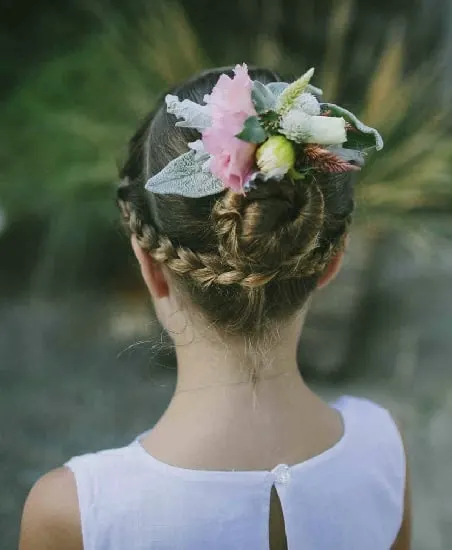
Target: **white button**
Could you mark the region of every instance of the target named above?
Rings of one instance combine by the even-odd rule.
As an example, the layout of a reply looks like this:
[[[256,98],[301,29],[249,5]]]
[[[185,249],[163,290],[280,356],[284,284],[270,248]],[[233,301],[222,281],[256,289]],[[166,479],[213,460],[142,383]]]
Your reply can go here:
[[[289,483],[291,475],[290,473],[289,466],[286,464],[280,464],[274,468],[273,472],[275,480],[275,483],[286,485]]]

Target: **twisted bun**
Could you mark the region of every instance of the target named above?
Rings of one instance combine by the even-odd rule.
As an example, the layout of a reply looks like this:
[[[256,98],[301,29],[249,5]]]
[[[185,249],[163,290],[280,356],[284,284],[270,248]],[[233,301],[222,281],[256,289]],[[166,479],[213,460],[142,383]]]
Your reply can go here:
[[[193,199],[171,195],[154,195],[144,191],[144,182],[187,148],[187,143],[198,137],[193,131],[174,126],[174,122],[161,106],[149,116],[130,143],[129,156],[120,174],[121,184],[118,190],[118,202],[124,223],[155,261],[165,265],[173,275],[175,283],[184,288],[193,304],[201,310],[209,320],[228,332],[260,337],[274,324],[293,315],[303,304],[334,255],[341,250],[353,208],[352,186],[349,173],[337,179],[326,177],[293,182],[288,180],[261,182],[244,196],[227,190],[212,197]],[[219,70],[199,76],[175,91],[181,99],[188,98],[198,101],[215,86]],[[251,77],[265,82],[279,79],[274,73],[255,70]]]
[[[256,278],[256,284],[268,282],[269,278],[287,278],[313,275],[322,266],[310,264],[309,260],[312,252],[318,245],[324,221],[325,209],[323,194],[314,181],[304,185],[295,184],[290,181],[267,181],[245,195],[228,192],[215,205],[212,212],[212,218],[218,238],[219,254],[225,262],[245,271],[267,273],[268,277]]]

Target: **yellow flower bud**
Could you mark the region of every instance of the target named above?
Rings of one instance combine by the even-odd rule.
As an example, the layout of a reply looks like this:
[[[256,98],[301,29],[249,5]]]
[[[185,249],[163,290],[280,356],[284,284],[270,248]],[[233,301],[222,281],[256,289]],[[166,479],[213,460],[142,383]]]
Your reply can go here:
[[[292,143],[283,136],[271,136],[257,149],[256,156],[256,162],[259,170],[270,178],[276,178],[284,176],[290,170],[294,167],[295,161],[295,151]]]

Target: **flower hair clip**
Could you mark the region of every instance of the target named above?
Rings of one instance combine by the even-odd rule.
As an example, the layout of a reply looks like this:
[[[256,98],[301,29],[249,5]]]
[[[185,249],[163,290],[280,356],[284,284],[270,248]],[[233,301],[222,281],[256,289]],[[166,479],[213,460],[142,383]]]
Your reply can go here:
[[[316,96],[322,96],[322,91],[309,84],[315,69],[311,69],[292,84],[280,82],[265,84],[249,79],[247,65],[235,66],[233,78],[223,73],[210,94],[204,97],[204,106],[188,100],[180,101],[176,95],[166,95],[167,112],[178,118],[177,126],[195,129],[201,134],[201,139],[188,144],[189,151],[172,160],[166,167],[147,181],[145,188],[153,193],[182,195],[188,197],[202,197],[218,193],[227,188],[243,194],[256,185],[256,180],[281,179],[288,176],[294,180],[304,179],[312,171],[334,173],[358,170],[364,163],[364,154],[371,149],[382,150],[384,141],[376,130],[365,125],[352,113],[337,105],[319,102]]]

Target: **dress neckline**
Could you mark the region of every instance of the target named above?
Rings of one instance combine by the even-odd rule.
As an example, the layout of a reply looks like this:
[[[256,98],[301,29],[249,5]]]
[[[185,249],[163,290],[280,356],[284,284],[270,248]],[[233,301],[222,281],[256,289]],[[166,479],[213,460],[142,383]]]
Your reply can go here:
[[[310,458],[298,463],[290,465],[284,464],[278,464],[271,470],[211,470],[191,469],[166,463],[156,458],[145,449],[141,441],[151,430],[147,430],[139,435],[135,439],[129,446],[130,449],[139,453],[142,458],[155,470],[161,473],[191,479],[205,480],[220,479],[235,480],[254,482],[262,480],[262,478],[271,478],[278,477],[282,471],[286,472],[289,477],[291,473],[307,469],[326,461],[336,456],[340,453],[350,436],[350,426],[351,420],[347,412],[347,405],[352,397],[343,396],[328,405],[332,408],[339,412],[342,420],[343,430],[341,438],[334,444],[330,447],[322,452]]]

